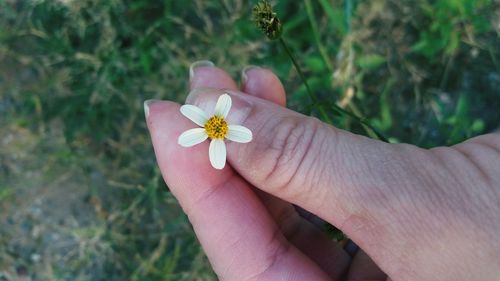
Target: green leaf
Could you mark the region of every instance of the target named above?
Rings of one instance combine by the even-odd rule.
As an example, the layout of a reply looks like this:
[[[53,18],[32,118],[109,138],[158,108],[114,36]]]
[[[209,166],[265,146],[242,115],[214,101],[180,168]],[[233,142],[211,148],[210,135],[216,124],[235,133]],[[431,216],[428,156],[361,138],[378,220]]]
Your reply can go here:
[[[475,119],[471,126],[471,131],[475,133],[480,133],[484,130],[485,126],[484,121],[480,119]]]
[[[9,197],[14,193],[14,189],[9,187],[3,186],[1,187],[0,188],[0,202]]]
[[[391,107],[390,96],[391,90],[395,82],[395,80],[391,79],[389,79],[386,84],[380,98],[380,127],[383,131],[387,130],[393,126],[393,117],[391,111]]]
[[[357,63],[362,69],[367,70],[371,70],[376,68],[380,66],[384,63],[386,62],[386,58],[380,55],[376,54],[367,54],[369,55],[364,55],[358,58]]]
[[[460,38],[458,33],[454,32],[450,34],[448,44],[446,48],[446,53],[450,55],[454,54],[458,49],[460,45]]]
[[[319,0],[319,2],[324,11],[327,15],[329,19],[329,23],[331,24],[334,29],[342,35],[345,35],[347,31],[346,29],[345,22],[345,16],[344,12],[340,9],[336,9],[328,0]]]
[[[317,73],[324,73],[326,70],[327,72],[326,66],[323,60],[319,57],[315,56],[313,56],[306,58],[304,61],[307,66],[312,72]]]

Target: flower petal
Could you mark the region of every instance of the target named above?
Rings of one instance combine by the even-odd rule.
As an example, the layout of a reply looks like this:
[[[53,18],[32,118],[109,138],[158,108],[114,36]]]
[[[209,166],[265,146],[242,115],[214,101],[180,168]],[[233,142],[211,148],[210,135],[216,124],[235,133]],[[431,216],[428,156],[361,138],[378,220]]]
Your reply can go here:
[[[182,105],[180,109],[181,113],[186,117],[198,125],[202,127],[204,126],[208,119],[208,117],[206,113],[200,108],[196,106],[192,105]]]
[[[194,128],[196,129],[191,129],[184,132],[179,136],[178,141],[179,144],[184,147],[189,147],[193,146],[202,142],[208,138],[208,136],[204,128]]]
[[[224,117],[222,118],[226,118],[228,114],[232,104],[232,102],[231,98],[228,94],[224,94],[219,97],[215,108],[214,115]]]
[[[237,125],[229,125],[228,131],[226,135],[226,138],[232,141],[242,143],[247,143],[251,141],[252,139],[252,132],[247,128],[243,126]]]
[[[215,169],[223,169],[225,165],[226,159],[226,147],[224,141],[220,139],[213,139],[210,144],[209,149],[209,158],[212,165]]]

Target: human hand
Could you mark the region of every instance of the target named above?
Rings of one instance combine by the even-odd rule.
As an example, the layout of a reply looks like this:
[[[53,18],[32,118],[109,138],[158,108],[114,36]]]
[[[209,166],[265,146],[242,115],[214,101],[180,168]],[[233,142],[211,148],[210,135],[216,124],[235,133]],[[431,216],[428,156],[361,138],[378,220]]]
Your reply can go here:
[[[225,88],[234,101],[229,117],[252,130],[255,138],[248,144],[227,143],[228,165],[222,170],[215,170],[208,160],[208,141],[190,148],[179,147],[176,140],[182,132],[193,127],[193,123],[181,115],[178,104],[166,101],[146,102],[147,121],[156,155],[164,179],[186,213],[215,271],[221,280],[401,280],[499,280],[500,270],[500,134],[484,135],[452,147],[443,147],[427,150],[404,144],[388,144],[349,133],[285,108],[285,92],[277,77],[269,70],[254,67],[246,72],[247,78],[240,90],[227,73],[217,67],[197,65],[189,82],[192,91],[186,102],[210,110]],[[338,227],[363,249],[352,258],[338,245],[307,220],[298,215],[292,202]]]

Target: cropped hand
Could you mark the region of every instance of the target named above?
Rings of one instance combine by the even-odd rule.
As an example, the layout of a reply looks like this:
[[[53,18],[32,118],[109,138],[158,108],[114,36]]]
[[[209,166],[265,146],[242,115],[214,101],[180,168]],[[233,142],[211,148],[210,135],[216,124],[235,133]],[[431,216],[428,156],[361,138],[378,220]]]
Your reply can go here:
[[[241,87],[222,69],[206,63],[193,65],[190,82],[191,92],[186,102],[204,108],[212,108],[220,95],[227,91],[233,99],[233,119],[253,131],[253,141],[247,144],[227,143],[228,165],[222,170],[213,169],[208,158],[208,141],[190,148],[179,147],[177,140],[180,134],[194,125],[179,112],[180,104],[168,101],[150,101],[145,104],[148,125],[159,166],[167,184],[188,216],[214,270],[221,280],[490,280],[499,280],[500,270],[500,134],[483,135],[451,147],[441,147],[428,150],[405,144],[389,144],[347,132],[285,108],[286,96],[282,84],[270,70],[259,68],[246,69]],[[341,229],[362,249],[352,257],[307,219],[298,214],[294,205],[302,208]]]

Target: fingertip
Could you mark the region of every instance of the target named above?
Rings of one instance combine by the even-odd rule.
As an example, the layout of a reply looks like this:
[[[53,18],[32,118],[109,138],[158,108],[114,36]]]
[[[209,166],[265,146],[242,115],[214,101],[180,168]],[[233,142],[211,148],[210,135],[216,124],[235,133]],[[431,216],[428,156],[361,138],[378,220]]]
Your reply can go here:
[[[222,69],[215,66],[212,62],[208,61],[199,61],[192,64],[189,71],[190,85],[191,90],[199,88],[210,88],[227,89],[236,90],[237,86],[235,82],[232,78],[227,72]]]
[[[282,106],[286,106],[286,95],[285,90],[281,82],[277,76],[271,70],[257,66],[251,65],[246,67],[242,70],[241,77],[241,91],[246,93],[260,98],[265,99]]]
[[[249,74],[253,76],[252,74],[253,70],[257,70],[262,68],[261,67],[254,65],[248,65],[243,68],[241,72],[241,88],[244,88],[247,83],[247,82],[249,79]]]
[[[148,119],[149,113],[149,108],[150,104],[154,104],[153,103],[158,101],[159,100],[151,99],[149,100],[145,100],[143,105],[144,109],[144,112],[146,120]]]
[[[206,60],[199,60],[201,61],[197,61],[191,64],[189,68],[189,77],[190,81],[194,76],[195,74],[195,70],[201,68],[201,67],[205,67],[209,68],[210,67],[214,67],[215,65],[212,61]]]
[[[180,115],[180,105],[174,102],[169,101],[155,100],[146,100],[144,103],[144,110],[147,124],[150,130],[155,129],[158,122],[155,122],[159,119],[167,118],[168,115],[174,116],[176,115]]]
[[[147,121],[148,126],[157,161],[163,176],[174,195],[181,200],[188,201],[193,200],[192,192],[196,192],[196,190],[202,190],[208,181],[214,181],[210,185],[218,184],[219,181],[225,179],[232,173],[231,169],[216,170],[210,165],[208,147],[209,143],[205,141],[189,147],[184,147],[178,144],[178,140],[180,135],[188,130],[199,127],[180,113],[180,105],[174,102],[166,101],[153,101],[147,103],[149,114]],[[185,184],[192,186],[192,190],[185,190],[177,187]],[[197,171],[194,177],[192,173],[194,167]]]

